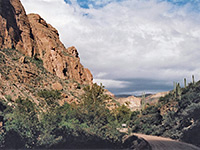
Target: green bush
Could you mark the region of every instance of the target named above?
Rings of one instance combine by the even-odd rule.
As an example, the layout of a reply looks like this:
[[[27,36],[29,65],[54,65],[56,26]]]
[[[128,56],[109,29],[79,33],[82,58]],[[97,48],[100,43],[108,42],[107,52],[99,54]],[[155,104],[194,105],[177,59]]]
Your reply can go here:
[[[70,105],[66,103],[62,106],[57,105],[57,100],[61,98],[61,95],[59,91],[49,90],[43,90],[38,92],[38,96],[45,99],[46,102],[45,107],[39,107],[28,99],[19,98],[13,102],[13,107],[9,107],[3,110],[4,118],[4,133],[6,134],[1,134],[0,139],[2,148],[22,149],[27,148],[43,148],[47,149],[52,148],[72,148],[70,149],[79,148],[120,148],[122,134],[116,129],[118,122],[113,114],[109,110],[106,106],[105,102],[108,98],[108,96],[104,94],[104,88],[95,84],[93,86],[84,88],[85,92],[82,96],[80,105]],[[8,140],[12,138],[12,142]],[[131,112],[129,115],[131,116]]]
[[[5,118],[5,123],[6,137],[8,137],[10,133],[14,132],[20,136],[22,140],[26,141],[26,145],[23,145],[28,148],[32,148],[34,144],[37,140],[39,127],[38,126],[38,118],[36,112],[36,108],[34,104],[30,101],[27,99],[23,99],[19,97],[16,101],[16,103],[15,108],[11,111],[13,112],[6,113]]]
[[[48,90],[44,89],[46,90],[42,90],[38,92],[38,96],[45,99],[45,100],[47,104],[47,105],[51,106],[52,105],[57,105],[57,100],[61,98],[61,93],[59,91],[55,90]]]
[[[96,84],[95,84],[91,86],[86,86],[84,89],[85,93],[82,96],[82,102],[78,109],[78,119],[79,119],[81,123],[83,123],[87,124],[89,131],[93,134],[95,134],[105,140],[108,140],[115,143],[115,142],[119,142],[121,140],[120,138],[121,134],[116,130],[116,126],[113,126],[112,121],[115,120],[115,117],[111,114],[109,110],[106,106],[106,100],[110,99],[109,98],[108,96],[104,94],[104,91],[103,86],[99,86]]]
[[[127,106],[123,105],[121,106],[119,106],[116,111],[116,115],[115,113],[116,117],[116,120],[117,118],[118,122],[120,125],[124,123],[128,123],[126,122],[129,121],[131,117],[132,113],[131,115],[131,111]]]

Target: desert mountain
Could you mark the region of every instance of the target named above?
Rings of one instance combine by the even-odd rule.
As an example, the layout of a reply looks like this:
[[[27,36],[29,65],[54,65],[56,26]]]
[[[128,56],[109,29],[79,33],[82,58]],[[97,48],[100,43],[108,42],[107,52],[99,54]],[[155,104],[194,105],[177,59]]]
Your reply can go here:
[[[110,113],[104,101],[110,99],[108,95],[104,95],[104,88],[92,83],[93,77],[89,70],[83,67],[80,62],[78,51],[75,47],[66,48],[59,39],[58,31],[38,15],[34,14],[27,15],[20,1],[18,0],[0,0],[0,148],[16,149],[21,148],[51,148],[56,149],[61,148],[67,149],[88,148],[121,147],[121,135],[114,125],[111,124],[109,120],[113,118]]]
[[[139,97],[131,96],[124,98],[126,97],[117,98],[117,102],[121,103],[119,104],[122,105],[124,104],[125,105],[133,111],[138,110],[140,110],[142,107],[142,103],[147,104],[147,103],[149,104],[153,104],[157,103],[160,98],[163,97],[169,93],[170,92],[158,92],[160,93],[153,94],[146,97]]]
[[[134,96],[130,96],[126,98],[118,98],[117,101],[121,104],[119,105],[123,105],[123,104],[129,107],[132,111],[141,109],[141,98],[138,98]]]
[[[27,15],[20,1],[21,0],[0,0],[0,149],[104,149],[151,149],[150,145],[143,139],[131,134],[133,132],[138,132],[160,136],[160,135],[185,141],[199,146],[199,121],[200,99],[200,82],[193,83],[184,88],[177,87],[169,93],[160,93],[146,97],[135,97],[133,96],[116,100],[113,94],[106,90],[101,86],[92,83],[93,77],[89,70],[81,65],[78,50],[74,47],[65,48],[59,39],[58,31],[37,14],[31,14]],[[126,133],[119,132],[122,126],[127,126]],[[126,134],[125,139],[121,138]]]
[[[75,47],[71,47],[66,49],[59,39],[58,31],[54,28],[38,15],[34,14],[31,14],[27,16],[25,11],[20,1],[18,0],[0,0],[0,49],[17,49],[23,54],[30,57],[34,57],[42,60],[45,68],[48,71],[62,79],[73,79],[82,84],[91,84],[93,79],[92,75],[89,70],[85,68],[81,65],[79,56],[77,51]]]

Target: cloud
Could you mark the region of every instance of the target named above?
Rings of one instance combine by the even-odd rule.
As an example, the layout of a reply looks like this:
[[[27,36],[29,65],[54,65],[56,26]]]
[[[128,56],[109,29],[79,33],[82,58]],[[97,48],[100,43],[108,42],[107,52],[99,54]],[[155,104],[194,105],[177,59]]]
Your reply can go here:
[[[94,83],[98,83],[100,85],[102,82],[104,86],[109,89],[116,88],[117,87],[119,89],[123,88],[127,88],[130,83],[126,81],[113,80],[103,79],[94,79]]]
[[[169,91],[168,90],[173,88],[173,82],[171,81],[166,82],[165,80],[159,80],[153,79],[155,80],[149,79],[138,78],[136,79],[129,79],[119,80],[115,80],[115,82],[112,82],[111,82],[113,86],[111,86],[110,85],[109,90],[115,94],[125,94],[140,95],[145,92],[146,93],[153,93],[165,91]],[[120,85],[125,85],[121,87],[120,86]],[[116,81],[116,83],[120,83],[119,84],[115,84]],[[104,79],[103,82],[105,82]]]
[[[167,87],[164,84],[172,81],[181,81],[185,77],[189,78],[193,73],[199,80],[200,74],[200,60],[200,49],[199,45],[200,41],[200,14],[191,10],[195,7],[192,2],[176,5],[176,1],[171,2],[158,0],[129,0],[119,1],[115,0],[111,1],[100,0],[96,1],[88,0],[88,10],[81,6],[74,0],[69,3],[65,3],[64,0],[21,0],[24,5],[27,12],[33,12],[38,13],[46,20],[58,29],[62,40],[66,47],[74,45],[78,48],[83,65],[91,70],[95,79],[102,82],[110,88],[116,87],[122,87],[127,90],[124,86],[128,86],[121,81],[136,79],[162,80],[163,87]],[[200,3],[195,3],[196,7]],[[97,5],[102,7],[96,8]],[[158,91],[161,87],[157,87]],[[137,88],[134,90],[142,90]]]

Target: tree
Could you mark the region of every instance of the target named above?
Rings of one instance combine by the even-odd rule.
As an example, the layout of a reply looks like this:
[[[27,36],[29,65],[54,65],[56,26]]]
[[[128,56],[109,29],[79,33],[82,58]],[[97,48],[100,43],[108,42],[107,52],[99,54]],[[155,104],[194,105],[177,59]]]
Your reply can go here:
[[[10,135],[8,134],[15,132],[15,134],[17,134],[21,137],[23,141],[26,141],[24,146],[28,148],[33,148],[37,141],[37,137],[39,136],[39,125],[37,113],[36,114],[37,110],[35,106],[31,101],[27,99],[23,99],[20,97],[16,100],[15,107],[15,108],[10,112],[5,115],[5,121],[6,137]],[[7,140],[6,142],[8,142]]]
[[[116,117],[120,125],[123,123],[125,123],[129,120],[130,120],[131,115],[131,111],[127,106],[123,105],[122,105],[118,107],[116,111]]]

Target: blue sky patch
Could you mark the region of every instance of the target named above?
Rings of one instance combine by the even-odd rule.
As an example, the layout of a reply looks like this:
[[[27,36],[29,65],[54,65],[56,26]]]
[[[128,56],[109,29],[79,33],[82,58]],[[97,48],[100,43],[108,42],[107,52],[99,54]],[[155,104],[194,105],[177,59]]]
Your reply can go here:
[[[80,7],[82,8],[89,9],[91,5],[92,7],[97,9],[105,6],[110,3],[114,2],[118,2],[123,1],[125,0],[76,0]],[[69,0],[64,0],[66,3],[71,4],[73,3]]]
[[[80,7],[82,8],[89,9],[92,5],[92,7],[97,9],[105,6],[109,4],[109,3],[116,2],[127,1],[125,0],[76,0]],[[184,6],[188,4],[190,4],[191,8],[190,6],[191,11],[200,11],[200,0],[158,0],[158,2],[166,1],[178,6]],[[71,5],[72,4],[71,0],[63,0],[67,3]],[[144,0],[140,0],[142,1]]]
[[[72,4],[70,0],[64,0],[66,3],[71,5]]]
[[[198,0],[167,0],[167,1],[177,5],[184,5],[189,3],[193,4],[198,3]]]

